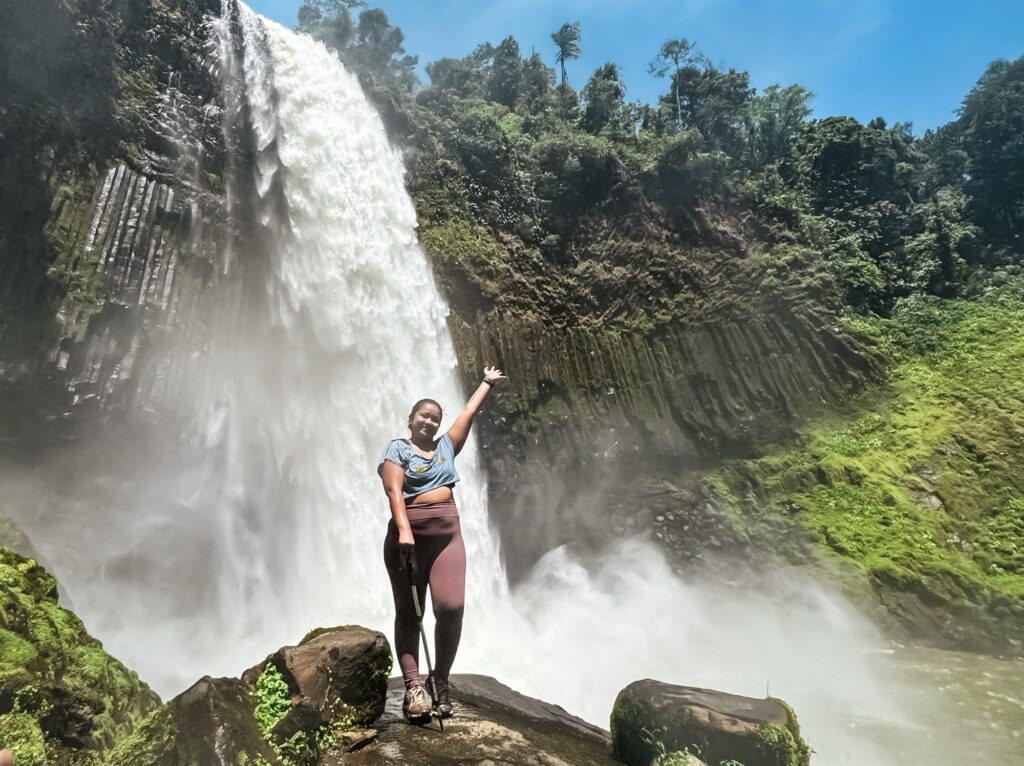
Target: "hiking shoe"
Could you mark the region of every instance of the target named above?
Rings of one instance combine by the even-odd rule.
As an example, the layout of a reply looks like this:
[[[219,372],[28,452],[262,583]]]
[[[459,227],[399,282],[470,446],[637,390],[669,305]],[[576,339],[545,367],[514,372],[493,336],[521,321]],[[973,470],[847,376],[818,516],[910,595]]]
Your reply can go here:
[[[403,702],[403,714],[408,723],[419,723],[430,718],[431,714],[431,701],[425,686],[421,683],[416,683],[406,691]]]
[[[450,690],[448,681],[436,680],[437,707],[440,717],[445,718],[450,718],[453,714],[453,707],[450,698]]]

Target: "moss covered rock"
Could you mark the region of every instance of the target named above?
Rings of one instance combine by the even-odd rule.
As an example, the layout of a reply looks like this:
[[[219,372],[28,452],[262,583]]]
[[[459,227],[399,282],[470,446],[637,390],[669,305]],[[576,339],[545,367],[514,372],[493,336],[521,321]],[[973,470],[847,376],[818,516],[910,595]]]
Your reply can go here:
[[[14,751],[20,764],[95,764],[117,739],[130,733],[144,716],[159,705],[159,700],[135,674],[105,652],[101,644],[89,635],[78,617],[58,605],[56,580],[36,562],[0,548],[0,730],[3,734],[3,744]]]
[[[381,633],[357,626],[313,630],[298,646],[283,647],[243,674],[241,679],[206,677],[150,715],[134,734],[120,742],[108,761],[110,766],[300,766],[317,763],[323,753],[342,743],[354,728],[370,724],[383,713],[392,663],[390,645]]]
[[[149,716],[133,735],[120,742],[107,761],[108,766],[238,766],[242,764],[269,766],[280,766],[284,763],[270,743],[265,740],[255,717],[256,700],[251,692],[237,679],[205,677]]]
[[[653,763],[688,763],[685,759],[694,754],[707,763],[738,762],[746,766],[808,766],[810,750],[800,734],[795,714],[785,703],[771,698],[760,700],[700,688],[671,685],[648,679],[630,684],[616,698],[611,717],[613,745],[616,756],[630,766],[649,766]]]
[[[384,635],[357,625],[313,630],[296,646],[283,647],[258,665],[245,672],[241,678],[255,694],[257,701],[256,716],[265,735],[279,746],[289,742],[298,747],[305,740],[308,749],[314,749],[338,734],[354,727],[372,724],[383,712],[392,665],[391,649]]]

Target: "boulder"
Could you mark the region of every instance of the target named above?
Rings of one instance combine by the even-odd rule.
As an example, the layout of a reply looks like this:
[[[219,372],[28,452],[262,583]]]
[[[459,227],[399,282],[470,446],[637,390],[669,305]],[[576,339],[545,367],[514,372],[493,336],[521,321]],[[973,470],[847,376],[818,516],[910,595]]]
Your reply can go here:
[[[148,717],[133,735],[120,742],[109,757],[107,766],[236,766],[240,763],[264,763],[268,766],[283,766],[273,748],[263,737],[254,716],[255,700],[238,679],[204,677]]]
[[[383,634],[356,626],[315,630],[296,646],[283,647],[243,674],[241,679],[206,677],[149,716],[134,735],[119,743],[107,766],[237,766],[242,763],[272,766],[315,764],[326,748],[343,753],[366,745],[377,733],[364,727],[382,714],[392,662],[390,648]]]
[[[701,688],[671,685],[648,679],[629,684],[616,698],[611,718],[612,739],[616,756],[630,766],[648,766],[679,754],[692,754],[711,764],[735,760],[745,766],[808,766],[809,748],[801,737],[795,714],[784,702],[772,698],[754,699]]]
[[[283,647],[259,664],[243,673],[242,682],[255,689],[267,671],[279,674],[287,688],[292,708],[276,726],[275,734],[286,739],[299,730],[311,730],[322,724],[342,724],[346,727],[370,725],[383,713],[392,663],[391,648],[383,634],[358,626],[344,626],[316,630],[309,634],[296,646]]]
[[[433,766],[454,766],[458,764],[488,764],[544,766],[612,766],[618,762],[612,757],[610,733],[569,714],[560,707],[521,695],[492,678],[478,675],[453,675],[450,680],[455,716],[445,721],[443,736],[436,720],[425,726],[411,726],[403,720],[401,710],[404,685],[400,678],[393,679],[390,685],[384,715],[376,724],[377,738],[365,741],[359,749],[334,747],[324,753],[319,766],[384,766],[388,764],[429,764]]]

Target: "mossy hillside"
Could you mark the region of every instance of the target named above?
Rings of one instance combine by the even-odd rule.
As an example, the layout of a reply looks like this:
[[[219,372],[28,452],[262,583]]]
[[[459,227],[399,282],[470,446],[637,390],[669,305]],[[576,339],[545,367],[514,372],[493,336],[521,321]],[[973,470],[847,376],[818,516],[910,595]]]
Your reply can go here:
[[[1014,639],[1024,627],[1024,452],[1019,447],[1024,428],[1024,308],[1018,302],[910,301],[890,320],[853,320],[886,342],[893,364],[888,385],[869,394],[847,413],[806,427],[803,446],[780,449],[757,461],[734,461],[709,479],[731,489],[720,498],[740,514],[763,513],[765,506],[802,524],[829,554],[851,565],[870,581],[886,606],[914,632],[937,642],[1005,652],[1021,651]]]
[[[78,617],[57,605],[56,581],[36,562],[0,548],[0,714],[13,717],[4,720],[13,726],[16,734],[8,738],[9,747],[33,749],[42,738],[48,763],[87,762],[112,746],[117,738],[130,732],[146,713],[158,706],[159,700],[134,674],[104,651],[101,644],[89,636]]]

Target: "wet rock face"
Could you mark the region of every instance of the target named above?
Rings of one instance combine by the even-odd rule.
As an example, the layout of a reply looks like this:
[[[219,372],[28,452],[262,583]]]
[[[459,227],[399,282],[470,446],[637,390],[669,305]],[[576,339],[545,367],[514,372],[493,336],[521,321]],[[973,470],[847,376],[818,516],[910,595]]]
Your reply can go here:
[[[401,717],[401,706],[404,687],[401,679],[394,679],[390,686],[384,716],[376,723],[377,737],[355,752],[328,750],[321,762],[322,766],[377,765],[400,763],[444,766],[469,763],[544,766],[600,766],[618,763],[612,755],[608,733],[569,714],[559,707],[519,694],[492,678],[475,675],[452,675],[451,680],[455,717],[446,720],[443,735],[435,721],[427,727],[409,726]]]
[[[262,737],[252,714],[253,702],[248,689],[237,679],[213,679],[206,676],[171,702],[170,707],[176,727],[186,736],[179,736],[173,754],[165,761],[166,765],[193,763],[209,766],[236,766],[240,754],[246,754],[251,758],[261,757],[269,764],[277,764],[277,758],[272,748]]]
[[[55,362],[84,396],[101,395],[111,383],[129,377],[147,338],[172,302],[178,255],[200,279],[218,245],[216,231],[197,238],[201,223],[220,220],[226,159],[217,89],[207,65],[205,14],[219,12],[220,0],[113,0],[44,0],[30,4],[7,3],[0,12],[0,45],[18,65],[0,75],[0,253],[0,377],[53,374]]]
[[[693,687],[675,686],[648,679],[635,682],[621,691],[616,699],[611,718],[612,737],[616,756],[630,766],[648,766],[661,756],[679,753],[680,763],[686,753],[699,755],[702,761],[715,764],[725,761],[737,761],[747,766],[806,766],[809,762],[809,749],[801,737],[795,715],[783,702],[769,698],[761,700]]]
[[[883,372],[880,360],[865,342],[846,333],[835,321],[808,309],[751,302],[748,315],[647,333],[570,329],[558,331],[513,320],[488,322],[476,328],[455,324],[455,338],[468,386],[486,363],[501,363],[510,379],[498,387],[480,418],[482,454],[490,479],[492,516],[502,531],[510,574],[516,578],[547,550],[564,543],[598,547],[631,532],[651,529],[689,542],[684,558],[693,558],[703,551],[742,546],[745,541],[732,539],[706,503],[676,503],[656,488],[660,476],[675,483],[688,474],[718,465],[724,458],[756,455],[769,444],[791,438],[794,424],[809,414],[846,401]],[[687,530],[658,529],[651,520],[667,514],[689,517]]]

